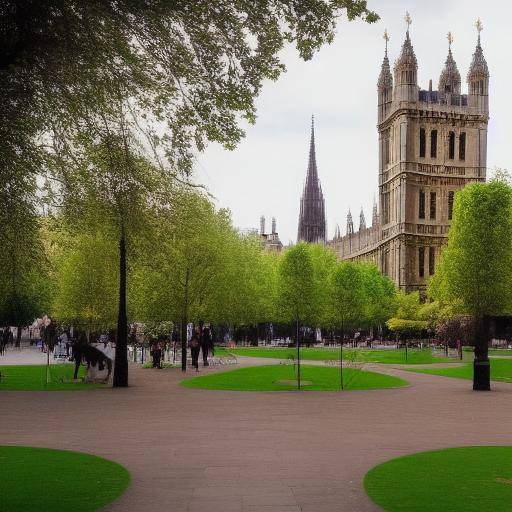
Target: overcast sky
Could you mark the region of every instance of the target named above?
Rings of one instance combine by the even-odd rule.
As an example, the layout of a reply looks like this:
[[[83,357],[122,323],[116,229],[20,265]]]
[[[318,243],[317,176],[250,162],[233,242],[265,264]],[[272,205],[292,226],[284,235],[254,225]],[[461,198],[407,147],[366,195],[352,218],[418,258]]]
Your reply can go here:
[[[266,215],[268,232],[271,217],[275,216],[281,239],[285,244],[296,239],[300,197],[307,167],[311,114],[315,114],[315,128],[317,163],[325,199],[329,239],[333,236],[336,223],[345,231],[346,215],[350,207],[357,227],[360,208],[364,208],[367,222],[371,221],[371,206],[378,187],[377,104],[376,84],[384,52],[383,32],[386,27],[390,35],[389,55],[392,66],[399,52],[405,35],[404,13],[409,10],[413,20],[410,32],[418,63],[418,83],[425,90],[431,77],[435,89],[447,55],[447,34],[450,30],[454,37],[452,51],[462,77],[463,94],[467,92],[466,75],[476,43],[477,34],[474,24],[479,16],[483,21],[482,44],[490,72],[490,115],[488,145],[488,168],[503,167],[512,170],[510,162],[512,153],[510,124],[512,115],[512,37],[511,33],[512,3],[507,0],[434,0],[428,1],[374,0],[367,3],[382,16],[377,24],[340,20],[334,44],[325,47],[309,62],[300,61],[292,47],[282,53],[288,71],[276,82],[267,82],[257,102],[258,116],[256,124],[246,127],[246,137],[234,152],[213,144],[197,158],[196,179],[205,185],[214,196],[218,206],[231,208],[235,225],[240,228],[258,228],[260,215]]]

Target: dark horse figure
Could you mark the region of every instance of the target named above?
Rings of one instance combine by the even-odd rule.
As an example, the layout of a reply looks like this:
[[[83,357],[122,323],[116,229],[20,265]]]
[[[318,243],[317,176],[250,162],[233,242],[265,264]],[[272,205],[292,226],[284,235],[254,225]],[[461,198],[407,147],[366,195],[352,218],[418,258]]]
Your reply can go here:
[[[84,362],[87,364],[88,369],[92,366],[97,366],[100,371],[104,370],[106,366],[108,370],[108,374],[105,381],[108,381],[112,372],[112,361],[105,354],[95,347],[87,343],[85,336],[79,336],[78,341],[73,346],[72,358],[73,358],[75,364],[74,379],[78,379],[78,373],[80,365]]]

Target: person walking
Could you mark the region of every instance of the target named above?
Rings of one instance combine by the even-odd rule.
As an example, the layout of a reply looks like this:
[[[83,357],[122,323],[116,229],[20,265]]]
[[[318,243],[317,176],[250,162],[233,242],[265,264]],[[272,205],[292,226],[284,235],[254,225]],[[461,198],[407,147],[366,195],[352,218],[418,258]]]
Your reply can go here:
[[[209,366],[208,357],[211,349],[212,343],[212,337],[211,332],[209,326],[204,326],[201,335],[201,348],[203,360],[203,366],[205,367]]]
[[[153,360],[152,363],[152,367],[155,368],[161,369],[162,368],[161,363],[162,354],[162,350],[160,342],[154,341],[152,348],[151,355]]]
[[[192,336],[189,342],[189,346],[191,351],[192,366],[196,368],[196,371],[199,371],[199,366],[198,362],[200,349],[200,330],[198,326],[192,331]]]

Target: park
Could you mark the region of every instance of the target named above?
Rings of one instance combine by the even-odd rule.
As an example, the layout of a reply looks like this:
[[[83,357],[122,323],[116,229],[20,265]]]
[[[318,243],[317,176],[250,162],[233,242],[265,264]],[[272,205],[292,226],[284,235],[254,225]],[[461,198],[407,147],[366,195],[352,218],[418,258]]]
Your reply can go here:
[[[489,40],[472,1],[453,26],[461,33],[459,47],[451,30],[436,43],[439,18],[417,6],[418,18],[376,1],[332,0],[248,2],[5,1],[1,11],[0,108],[0,511],[5,512],[203,512],[506,512],[512,500],[512,175],[504,167],[503,140],[489,120],[502,127],[504,117],[499,88],[494,89],[486,59],[493,60],[493,81],[501,80],[497,39],[505,18],[485,7],[490,23]],[[364,201],[369,177],[376,183],[370,224],[361,205],[357,228],[351,201]],[[278,210],[282,232],[273,216],[270,233],[261,215],[259,229],[245,227],[260,208]],[[417,53],[430,74],[442,66],[438,84],[421,89]],[[336,217],[341,203],[349,206],[343,235]],[[308,148],[296,123],[311,119]],[[304,165],[308,164],[302,187],[291,168]],[[447,18],[459,1],[451,0],[440,9]],[[459,54],[466,71],[465,85],[454,58]],[[443,50],[434,69],[428,59]]]

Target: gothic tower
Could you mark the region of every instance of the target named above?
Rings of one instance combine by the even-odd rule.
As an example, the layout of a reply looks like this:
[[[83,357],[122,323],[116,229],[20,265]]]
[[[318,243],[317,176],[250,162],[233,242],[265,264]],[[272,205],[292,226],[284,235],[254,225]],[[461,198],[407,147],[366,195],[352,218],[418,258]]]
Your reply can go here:
[[[417,62],[409,31],[411,19],[406,15],[407,28],[405,40],[394,68],[394,80],[391,79],[387,59],[387,34],[385,56],[378,82],[379,178],[379,245],[373,256],[384,273],[391,277],[399,288],[408,291],[425,289],[429,277],[434,273],[441,249],[446,242],[452,214],[454,193],[470,182],[485,181],[486,171],[487,127],[489,115],[488,106],[488,90],[489,74],[480,41],[481,22],[477,22],[478,40],[468,76],[469,94],[461,94],[461,77],[452,53],[453,36],[448,34],[448,55],[439,79],[438,91],[420,90],[417,84]],[[391,102],[389,96],[390,88],[393,92]]]
[[[318,175],[316,160],[314,130],[314,118],[312,118],[308,168],[302,196],[300,203],[300,210],[298,228],[298,241],[304,241],[314,243],[325,243],[326,239],[325,205],[322,191]]]

